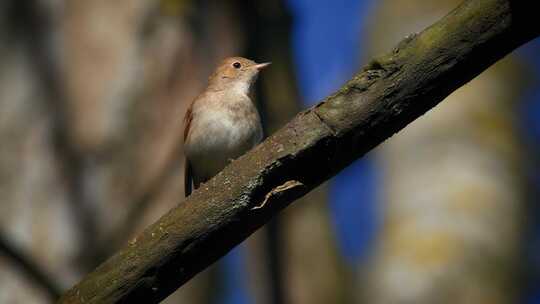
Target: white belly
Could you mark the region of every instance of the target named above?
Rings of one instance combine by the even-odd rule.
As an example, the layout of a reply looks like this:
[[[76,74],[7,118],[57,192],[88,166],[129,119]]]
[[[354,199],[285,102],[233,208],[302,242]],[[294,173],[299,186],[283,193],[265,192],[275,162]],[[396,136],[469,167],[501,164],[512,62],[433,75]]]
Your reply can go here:
[[[189,143],[186,154],[192,165],[195,179],[199,181],[204,181],[214,176],[226,166],[230,160],[237,158],[259,143],[262,138],[262,130],[259,116],[249,100],[252,110],[248,116],[239,114],[246,114],[233,111],[215,111],[207,108],[197,113],[192,122],[190,135],[188,139]]]

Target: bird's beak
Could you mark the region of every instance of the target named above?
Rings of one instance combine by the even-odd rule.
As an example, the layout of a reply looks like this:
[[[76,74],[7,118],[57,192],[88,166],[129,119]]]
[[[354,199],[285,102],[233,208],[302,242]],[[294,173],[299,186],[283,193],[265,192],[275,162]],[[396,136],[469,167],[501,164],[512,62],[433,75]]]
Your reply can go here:
[[[258,70],[260,70],[270,65],[271,63],[272,62],[268,62],[266,63],[262,63],[254,65],[254,67]]]

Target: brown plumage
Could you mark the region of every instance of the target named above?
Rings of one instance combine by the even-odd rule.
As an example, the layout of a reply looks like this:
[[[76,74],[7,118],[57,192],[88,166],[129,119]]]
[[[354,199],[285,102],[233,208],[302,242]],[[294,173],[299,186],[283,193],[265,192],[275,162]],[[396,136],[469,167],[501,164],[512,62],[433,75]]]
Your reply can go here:
[[[192,183],[195,188],[221,171],[230,161],[242,155],[262,140],[262,129],[259,115],[249,96],[249,92],[260,70],[270,63],[258,64],[248,59],[240,57],[232,57],[224,60],[210,77],[208,86],[205,91],[192,102],[187,111],[184,120],[184,148],[186,157],[185,174],[185,193],[187,197],[191,193]]]

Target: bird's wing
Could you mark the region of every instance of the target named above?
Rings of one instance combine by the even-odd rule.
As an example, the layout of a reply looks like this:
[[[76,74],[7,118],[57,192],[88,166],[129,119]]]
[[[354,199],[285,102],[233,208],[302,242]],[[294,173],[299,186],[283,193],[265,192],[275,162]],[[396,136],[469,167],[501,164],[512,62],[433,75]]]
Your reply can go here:
[[[193,118],[193,112],[192,110],[195,99],[190,105],[187,110],[184,117],[184,127],[183,140],[184,144],[186,143],[188,135],[189,135],[191,125]]]
[[[193,182],[193,173],[191,164],[187,158],[186,159],[185,164],[184,177],[184,181],[185,197],[187,197],[191,194],[192,190]]]
[[[192,192],[193,178],[193,173],[192,166],[188,158],[186,156],[185,160],[184,181],[185,197],[189,196]],[[192,110],[195,100],[189,105],[189,106],[185,114],[184,119],[184,131],[183,136],[184,148],[185,146],[189,135],[192,119],[193,121],[193,114]]]

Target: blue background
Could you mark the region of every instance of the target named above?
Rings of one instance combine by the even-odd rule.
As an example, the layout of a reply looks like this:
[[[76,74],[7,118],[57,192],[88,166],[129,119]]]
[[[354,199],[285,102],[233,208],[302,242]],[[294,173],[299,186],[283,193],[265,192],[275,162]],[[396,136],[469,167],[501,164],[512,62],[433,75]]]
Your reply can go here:
[[[375,0],[337,0],[333,1],[321,0],[288,0],[289,6],[294,19],[293,34],[293,48],[298,80],[305,107],[312,105],[331,93],[351,77],[361,64],[360,60],[366,47],[362,42],[366,41],[365,34],[366,17],[375,5]],[[330,191],[332,218],[338,234],[340,248],[344,257],[353,267],[366,251],[377,228],[376,216],[378,176],[369,155],[356,162],[333,179]],[[239,246],[225,258],[227,281],[225,303],[252,303],[242,282],[245,273],[244,250]],[[536,88],[525,93],[525,98],[521,108],[523,134],[531,148],[540,142],[540,85],[537,79],[530,87]],[[518,50],[518,54],[526,61],[532,72],[540,73],[540,42],[538,39]],[[540,287],[538,282],[532,282],[526,296],[525,303],[540,303]],[[540,225],[538,225],[529,249],[531,261],[538,260],[533,257],[539,253],[540,241]],[[539,165],[530,167],[530,176],[536,185],[540,184]]]

